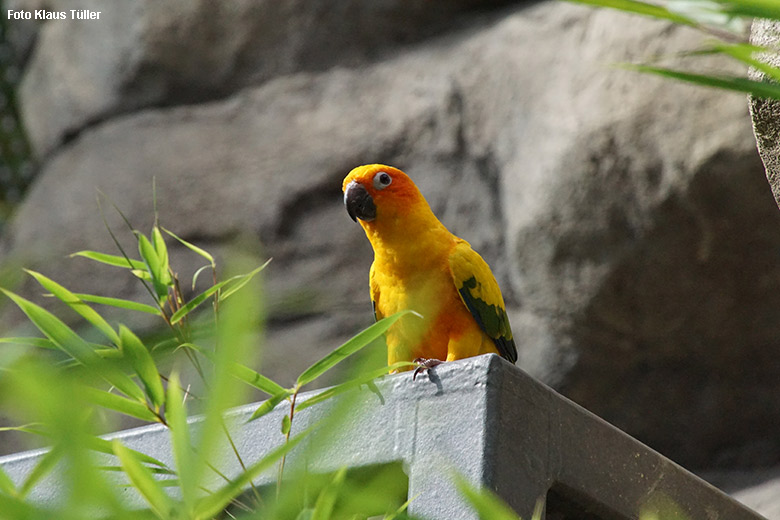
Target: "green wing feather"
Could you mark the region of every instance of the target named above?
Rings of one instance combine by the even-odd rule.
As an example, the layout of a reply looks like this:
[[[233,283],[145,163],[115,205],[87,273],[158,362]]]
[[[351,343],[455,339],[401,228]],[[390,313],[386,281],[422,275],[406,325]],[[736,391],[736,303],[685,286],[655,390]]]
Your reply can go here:
[[[460,240],[450,255],[449,262],[454,282],[462,300],[482,330],[493,340],[500,355],[513,363],[517,360],[517,352],[503,299],[498,284],[489,267],[479,254],[474,251],[467,242]]]

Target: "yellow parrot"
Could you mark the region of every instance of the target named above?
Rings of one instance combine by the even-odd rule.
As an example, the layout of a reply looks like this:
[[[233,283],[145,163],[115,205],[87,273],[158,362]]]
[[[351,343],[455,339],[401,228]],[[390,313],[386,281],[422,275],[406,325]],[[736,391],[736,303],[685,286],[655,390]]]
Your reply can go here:
[[[424,319],[400,319],[386,333],[389,365],[401,361],[413,361],[419,365],[414,375],[441,363],[487,353],[497,353],[514,364],[518,356],[500,288],[488,265],[468,243],[449,232],[437,218],[413,181],[401,170],[381,164],[371,164],[354,168],[343,181],[344,204],[350,217],[362,226],[374,250],[374,260],[369,273],[371,298],[376,320],[410,308],[420,314]]]

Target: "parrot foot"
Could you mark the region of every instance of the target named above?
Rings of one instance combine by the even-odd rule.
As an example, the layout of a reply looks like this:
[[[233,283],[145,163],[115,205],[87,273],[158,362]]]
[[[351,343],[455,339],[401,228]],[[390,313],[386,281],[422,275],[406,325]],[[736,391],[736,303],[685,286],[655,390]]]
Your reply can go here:
[[[444,362],[440,360],[432,358],[425,358],[419,357],[412,361],[418,365],[413,374],[413,381],[416,380],[416,376],[422,372],[426,372]]]

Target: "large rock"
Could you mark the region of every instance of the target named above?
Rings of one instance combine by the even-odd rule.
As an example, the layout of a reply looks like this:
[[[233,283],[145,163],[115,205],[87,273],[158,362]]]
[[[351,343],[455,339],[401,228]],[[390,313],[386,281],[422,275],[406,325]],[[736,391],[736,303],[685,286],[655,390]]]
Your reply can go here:
[[[771,99],[751,98],[750,104],[754,130],[759,152],[766,169],[766,175],[777,203],[780,205],[780,101]],[[771,20],[758,19],[753,22],[751,30],[751,43],[770,49],[776,49],[779,41],[780,22]],[[762,55],[762,59],[774,67],[780,67],[780,54],[767,52]],[[758,80],[766,80],[765,76],[756,69],[751,69],[751,78]]]
[[[380,2],[277,0],[233,0],[227,3],[204,0],[142,0],[130,2],[122,0],[55,0],[44,3],[39,0],[11,0],[10,8],[31,10],[39,8],[69,13],[70,9],[87,9],[100,12],[99,22],[79,20],[47,22],[40,29],[33,59],[26,72],[20,95],[29,137],[37,153],[43,156],[93,123],[143,107],[199,102],[227,95],[247,85],[258,83],[279,75],[304,70],[321,70],[337,64],[354,64],[369,61],[387,51],[438,34],[467,16],[510,2],[506,0],[384,0]]]
[[[780,420],[777,309],[780,304],[780,218],[764,180],[752,138],[745,100],[739,96],[676,84],[610,67],[613,63],[691,48],[700,42],[698,34],[656,22],[559,3],[543,3],[484,18],[386,54],[350,49],[346,42],[329,49],[321,68],[298,61],[269,73],[260,60],[246,65],[247,77],[258,74],[264,82],[217,101],[127,113],[135,104],[115,97],[133,82],[111,77],[125,86],[95,84],[105,92],[67,118],[28,106],[28,123],[52,133],[35,138],[40,149],[52,152],[2,242],[4,258],[34,254],[30,261],[57,279],[80,290],[135,295],[135,285],[82,260],[46,262],[39,259],[84,248],[111,249],[94,204],[96,186],[113,199],[139,228],[151,224],[151,178],[156,177],[161,221],[185,237],[219,250],[235,236],[247,234],[260,239],[265,254],[275,259],[268,269],[267,293],[275,313],[263,363],[271,374],[286,382],[319,355],[372,319],[366,285],[371,248],[341,207],[340,181],[353,165],[388,161],[410,172],[445,223],[481,251],[494,268],[507,300],[523,367],[615,424],[684,464],[698,468],[725,465],[766,465],[780,460],[780,443],[770,426]],[[156,63],[160,70],[141,77],[166,84],[189,70],[207,93],[210,68],[199,77],[192,62],[154,58],[183,52],[172,40],[149,40],[133,63]],[[40,46],[27,72],[41,90],[61,88],[64,100],[84,94],[56,74]],[[318,49],[324,34],[307,35],[305,24],[272,39],[272,46],[293,40]],[[104,48],[103,66],[69,63],[76,69],[120,70],[124,50]],[[163,7],[135,3],[136,20],[151,20]],[[165,86],[164,104],[194,100]],[[384,23],[378,11],[361,11],[376,28]],[[240,35],[255,22],[238,19],[232,31]],[[233,56],[229,39],[210,50]],[[184,274],[197,260],[179,253]],[[218,31],[220,17],[200,22]],[[77,136],[62,147],[63,132]]]

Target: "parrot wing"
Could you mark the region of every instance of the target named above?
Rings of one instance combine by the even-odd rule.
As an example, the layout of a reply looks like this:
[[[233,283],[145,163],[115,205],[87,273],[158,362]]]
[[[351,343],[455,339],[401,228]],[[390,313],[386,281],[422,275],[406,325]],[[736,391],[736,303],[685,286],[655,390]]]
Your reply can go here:
[[[488,265],[477,252],[473,250],[467,242],[459,239],[449,256],[449,266],[454,282],[463,302],[470,312],[481,329],[493,340],[500,355],[513,363],[517,360],[517,352],[501,292],[497,282]]]

